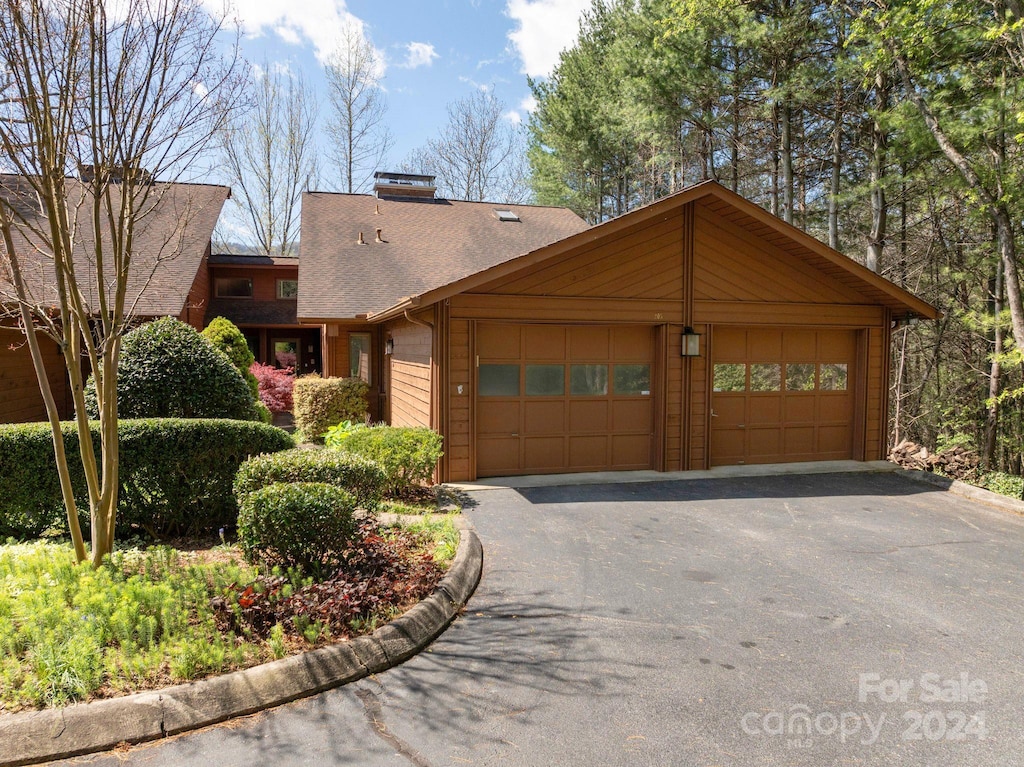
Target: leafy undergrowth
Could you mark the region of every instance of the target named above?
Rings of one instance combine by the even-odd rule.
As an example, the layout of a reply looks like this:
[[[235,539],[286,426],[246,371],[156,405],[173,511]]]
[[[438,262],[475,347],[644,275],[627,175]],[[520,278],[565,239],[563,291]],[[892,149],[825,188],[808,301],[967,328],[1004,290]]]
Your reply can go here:
[[[293,572],[261,573],[243,562],[237,547],[223,546],[191,552],[165,547],[118,551],[99,569],[75,564],[69,545],[43,542],[0,546],[0,711],[47,707],[155,688],[250,666],[375,629],[431,592],[454,555],[458,534],[450,521],[422,521],[410,526],[382,527],[371,521],[362,523],[361,545],[353,547],[341,572],[319,584]]]
[[[1019,499],[1024,499],[1024,477],[1009,474],[1000,472],[991,472],[983,475],[975,484],[984,488],[1008,497]]]

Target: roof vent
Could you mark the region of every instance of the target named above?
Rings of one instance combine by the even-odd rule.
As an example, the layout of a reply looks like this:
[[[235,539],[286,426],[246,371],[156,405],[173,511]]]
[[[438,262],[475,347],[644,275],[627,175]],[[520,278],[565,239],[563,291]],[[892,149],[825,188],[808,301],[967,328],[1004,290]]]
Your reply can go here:
[[[436,191],[435,176],[386,172],[376,172],[374,176],[375,180],[374,191],[379,198],[390,197],[409,197],[433,199]]]
[[[517,214],[510,210],[504,209],[496,209],[494,212],[499,221],[506,222],[520,222],[521,220]]]

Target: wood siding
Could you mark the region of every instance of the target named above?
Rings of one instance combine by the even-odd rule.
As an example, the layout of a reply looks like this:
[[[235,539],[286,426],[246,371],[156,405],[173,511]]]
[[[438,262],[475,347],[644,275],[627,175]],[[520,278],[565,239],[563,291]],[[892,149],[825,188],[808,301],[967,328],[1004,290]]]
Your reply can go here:
[[[268,301],[277,300],[277,279],[298,280],[298,266],[264,266],[260,267],[225,265],[215,265],[210,267],[208,294],[211,298],[215,297],[215,283],[218,278],[251,278],[253,287],[253,294],[251,299],[241,298],[232,300],[247,301],[245,300]]]
[[[581,249],[575,253],[535,268],[487,284],[473,291],[479,293],[569,297],[592,296],[635,299],[682,299],[682,272],[683,220],[681,211],[660,220],[629,228],[614,238]]]
[[[451,320],[449,328],[449,429],[447,437],[448,467],[449,477],[466,479],[474,476],[471,432],[472,414],[472,382],[473,368],[471,349],[471,322],[467,320]]]
[[[16,423],[47,420],[47,415],[29,350],[21,333],[15,330],[0,329],[0,419],[1,423]],[[63,358],[53,341],[40,339],[46,369],[53,395],[63,418],[70,417],[71,411],[68,387]]]
[[[776,246],[720,216],[699,203],[695,211],[694,240],[694,299],[766,302],[801,302],[823,304],[870,304],[865,297]]]
[[[211,285],[208,266],[208,258],[210,254],[210,246],[208,246],[187,297],[185,305],[179,319],[200,331],[205,327],[206,311],[211,295]]]
[[[390,423],[394,426],[415,426],[432,427],[431,394],[432,333],[430,328],[403,320],[387,326],[386,330],[394,344],[393,352],[388,357],[390,388]]]

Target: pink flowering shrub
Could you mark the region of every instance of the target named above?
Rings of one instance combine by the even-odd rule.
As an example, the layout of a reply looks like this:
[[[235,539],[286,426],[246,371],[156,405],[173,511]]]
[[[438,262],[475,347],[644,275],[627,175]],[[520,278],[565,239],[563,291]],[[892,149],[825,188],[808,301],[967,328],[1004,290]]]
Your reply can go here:
[[[279,368],[254,362],[250,368],[250,372],[255,376],[258,382],[258,390],[260,399],[267,408],[273,413],[291,412],[293,405],[293,393],[294,378],[292,368]]]

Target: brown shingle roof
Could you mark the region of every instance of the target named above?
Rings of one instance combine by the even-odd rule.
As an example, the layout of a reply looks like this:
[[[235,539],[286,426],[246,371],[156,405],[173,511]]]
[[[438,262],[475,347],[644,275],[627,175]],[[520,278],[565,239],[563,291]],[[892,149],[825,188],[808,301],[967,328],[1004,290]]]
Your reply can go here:
[[[135,303],[135,314],[142,316],[177,315],[183,310],[187,296],[201,264],[223,205],[230,193],[229,188],[215,185],[158,183],[149,188],[150,195],[144,204],[148,211],[136,226],[127,296],[126,309]],[[68,198],[77,204],[75,259],[80,284],[91,307],[96,308],[92,249],[95,238],[87,187],[76,180],[68,179]],[[34,301],[43,305],[56,305],[52,260],[48,258],[46,245],[32,246],[40,240],[23,224],[17,224],[19,231],[16,239],[26,280]],[[0,175],[0,194],[15,204],[31,226],[45,226],[45,216],[41,213],[37,199],[24,178],[12,175]],[[0,273],[0,300],[7,304],[14,288],[6,281],[6,269]],[[6,260],[5,248],[0,241],[0,265]]]
[[[217,316],[224,317],[238,326],[266,326],[297,325],[295,300],[283,300],[257,301],[248,299],[214,298],[210,302],[206,312],[207,323]]]
[[[351,318],[390,307],[403,297],[423,293],[531,252],[587,228],[587,224],[573,212],[562,208],[442,200],[380,199],[373,196],[312,192],[303,195],[299,273],[298,317],[309,320]],[[495,210],[511,210],[521,219],[517,222],[500,222]],[[375,242],[377,228],[382,229],[382,242]],[[361,231],[366,244],[356,244]]]
[[[299,264],[296,256],[240,254],[212,254],[207,262],[212,265],[233,265],[267,267],[295,267]]]

